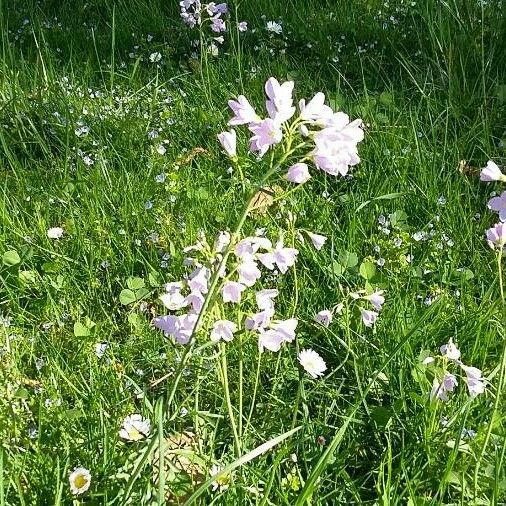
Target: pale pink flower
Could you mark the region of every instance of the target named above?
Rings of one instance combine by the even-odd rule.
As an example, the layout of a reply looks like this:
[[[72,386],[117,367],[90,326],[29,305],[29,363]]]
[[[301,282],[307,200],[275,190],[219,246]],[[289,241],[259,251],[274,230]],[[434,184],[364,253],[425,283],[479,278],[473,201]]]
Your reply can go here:
[[[188,314],[179,316],[169,315],[155,318],[153,321],[154,326],[163,331],[166,336],[171,336],[180,344],[187,344],[193,332],[198,315],[189,312]]]
[[[506,221],[506,191],[503,191],[500,196],[496,196],[489,200],[488,204],[488,208],[498,213],[500,221],[502,222]]]
[[[186,303],[191,305],[194,312],[198,314],[201,310],[203,306],[205,299],[203,295],[199,292],[197,291],[193,291],[195,292],[191,292],[186,298],[185,301]]]
[[[348,173],[349,167],[358,164],[360,161],[357,150],[357,142],[350,138],[342,131],[328,127],[316,133],[314,138],[315,142],[315,148],[313,152],[313,159],[317,167],[331,175],[340,175],[344,176]],[[363,136],[363,132],[357,125],[356,130],[361,131]]]
[[[279,321],[273,324],[271,328],[282,335],[285,341],[292,342],[295,338],[295,330],[298,324],[298,320],[295,318],[290,318],[290,319]]]
[[[185,298],[181,293],[183,287],[182,283],[178,282],[173,282],[165,284],[166,293],[161,295],[159,298],[167,309],[174,311],[182,308],[187,305]]]
[[[255,295],[257,305],[260,310],[270,310],[274,308],[274,302],[273,300],[279,293],[277,289],[265,289],[258,291]]]
[[[219,141],[226,152],[231,158],[236,158],[237,155],[236,150],[236,140],[237,138],[235,130],[233,129],[229,131],[225,131],[217,135]]]
[[[282,334],[272,329],[264,330],[263,328],[259,328],[259,339],[258,341],[259,351],[262,352],[267,349],[273,352],[279,351],[283,342],[284,342],[284,338]]]
[[[219,320],[214,323],[213,328],[210,335],[210,339],[215,342],[219,341],[221,339],[229,343],[233,338],[233,334],[237,331],[237,325],[229,320]]]
[[[249,287],[253,286],[256,282],[261,276],[261,272],[258,267],[252,256],[246,256],[242,258],[242,261],[237,268],[237,270],[239,277],[239,282]]]
[[[203,266],[198,268],[192,272],[188,281],[188,284],[192,292],[198,292],[204,294],[206,294],[208,290],[208,283],[211,276],[211,272],[208,268]]]
[[[491,228],[487,230],[486,235],[488,244],[492,248],[498,247],[499,249],[505,247],[506,243],[506,223],[497,223]]]
[[[430,394],[430,400],[437,399],[445,402],[449,400],[448,392],[452,392],[457,384],[457,380],[455,376],[450,373],[446,373],[441,382],[434,378],[433,385]]]
[[[305,121],[317,122],[321,120],[328,120],[332,117],[333,113],[332,109],[328,106],[324,104],[325,100],[325,96],[322,92],[318,92],[306,105],[305,99],[299,100],[299,108],[301,112],[300,118]]]
[[[226,30],[226,26],[224,20],[217,16],[215,16],[212,20],[211,26],[211,30],[216,33],[225,32]]]
[[[480,177],[481,181],[489,182],[494,181],[501,181],[506,182],[506,175],[504,175],[496,164],[492,161],[488,161],[486,167],[481,169]]]
[[[333,316],[332,312],[328,310],[320,310],[315,316],[315,321],[321,324],[326,327],[329,327],[330,323],[332,322]]]
[[[272,248],[272,244],[270,240],[266,238],[262,237],[247,237],[238,242],[235,248],[235,254],[238,258],[242,258],[253,255],[260,249],[268,250]]]
[[[169,293],[162,294],[159,298],[165,307],[170,310],[174,311],[182,308],[186,306],[187,304],[186,298],[179,292],[175,292]]]
[[[248,30],[248,26],[247,22],[243,21],[238,23],[238,30],[241,32],[246,32]]]
[[[380,311],[385,301],[385,299],[383,295],[384,291],[383,290],[380,290],[376,291],[372,294],[365,296],[364,299],[368,300],[373,306],[377,311]]]
[[[262,329],[266,327],[270,324],[272,316],[274,315],[274,309],[270,308],[263,310],[250,316],[245,319],[245,328],[250,331],[255,330],[262,328]]]
[[[310,376],[315,379],[323,375],[327,368],[326,364],[322,358],[318,353],[311,349],[303,349],[298,356],[298,360],[301,365]]]
[[[485,389],[485,383],[482,378],[482,371],[476,367],[468,366],[460,364],[466,375],[467,384],[470,396],[473,398],[480,394],[484,393]]]
[[[167,315],[163,316],[157,317],[153,319],[153,323],[156,328],[164,332],[165,336],[174,336],[179,326],[179,321],[177,316],[173,315]]]
[[[361,315],[364,325],[368,327],[372,327],[376,321],[378,317],[378,313],[375,311],[369,310],[363,309],[365,308],[360,308]]]
[[[243,284],[233,281],[227,281],[223,286],[221,292],[222,292],[223,302],[239,303],[241,299],[241,293],[247,288]]]
[[[298,254],[298,250],[294,248],[283,247],[283,241],[279,240],[277,243],[275,248],[270,252],[258,255],[258,258],[262,264],[270,270],[274,270],[275,264],[279,270],[283,274],[287,272],[288,268],[294,265]]]
[[[194,313],[187,313],[189,314],[178,316],[178,326],[173,336],[178,343],[184,345],[188,343],[192,335],[197,321],[198,315]]]
[[[461,353],[460,351],[455,344],[454,344],[452,339],[450,338],[448,343],[443,345],[440,348],[441,355],[453,361],[457,361],[460,359]]]
[[[230,125],[238,125],[247,124],[260,121],[260,117],[256,113],[254,109],[250,104],[247,99],[244,95],[239,95],[236,100],[229,100],[228,103],[229,107],[233,110],[234,116],[228,123]]]
[[[313,245],[316,250],[321,250],[327,240],[327,237],[322,235],[306,231],[306,232],[310,239]]]
[[[298,184],[303,184],[311,178],[308,167],[307,163],[296,163],[289,168],[286,175],[286,179],[290,182]]]
[[[214,251],[221,254],[230,243],[230,241],[231,237],[229,232],[227,231],[221,231],[218,236],[215,242],[214,247]]]
[[[274,77],[270,77],[265,84],[265,91],[269,99],[266,102],[266,107],[270,118],[280,124],[290,119],[295,112],[295,108],[293,105],[293,99],[292,95],[294,86],[294,81],[287,81],[281,84]]]
[[[263,120],[249,124],[249,130],[254,134],[250,141],[250,150],[258,153],[258,156],[262,157],[268,150],[270,146],[281,142],[283,134],[279,123],[270,118],[267,118]]]

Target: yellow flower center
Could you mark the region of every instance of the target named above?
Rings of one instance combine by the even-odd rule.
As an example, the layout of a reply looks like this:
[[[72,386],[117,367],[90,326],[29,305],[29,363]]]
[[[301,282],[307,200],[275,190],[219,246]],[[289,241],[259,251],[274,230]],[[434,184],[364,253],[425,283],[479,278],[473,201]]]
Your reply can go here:
[[[75,477],[74,483],[76,488],[79,489],[83,488],[88,482],[87,478],[84,475],[80,474]]]

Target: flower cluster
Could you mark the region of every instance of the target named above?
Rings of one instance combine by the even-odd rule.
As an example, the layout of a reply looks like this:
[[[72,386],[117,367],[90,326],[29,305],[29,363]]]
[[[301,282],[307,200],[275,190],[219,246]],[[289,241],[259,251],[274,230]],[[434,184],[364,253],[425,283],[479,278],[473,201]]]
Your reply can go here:
[[[231,308],[232,313],[234,306],[246,300],[255,301],[256,309],[249,314],[243,322],[236,322],[222,318],[214,320],[208,327],[210,331],[209,336],[212,341],[231,341],[242,323],[244,330],[257,333],[259,350],[278,351],[283,343],[294,341],[297,319],[279,320],[274,319],[274,300],[278,294],[277,289],[262,289],[249,296],[248,288],[253,288],[262,276],[261,266],[271,272],[285,274],[295,263],[298,252],[297,248],[286,247],[281,237],[274,245],[268,238],[260,236],[247,237],[231,244],[231,235],[227,232],[221,232],[211,248],[204,236],[196,244],[185,249],[186,253],[196,253],[195,257],[187,257],[184,261],[185,266],[191,266],[192,270],[184,280],[167,284],[165,293],[160,296],[160,300],[169,311],[182,313],[161,316],[154,319],[154,325],[180,344],[187,344],[194,331],[208,293],[213,276],[218,275],[221,300],[216,300],[225,308]],[[222,265],[223,256],[226,249],[230,250],[226,263]],[[208,313],[213,314],[213,306]]]
[[[361,300],[370,303],[373,309],[368,309],[362,306],[359,306],[360,315],[364,325],[371,328],[376,322],[385,300],[384,294],[384,290],[377,290],[372,293],[369,293],[365,290],[357,290],[359,291],[349,293],[350,298],[356,301]],[[326,309],[320,311],[315,315],[314,320],[318,323],[326,327],[329,327],[333,320],[334,313],[341,313],[345,304],[339,303],[330,310]]]
[[[482,371],[475,367],[465,365],[461,360],[461,353],[451,338],[448,343],[440,347],[440,355],[435,357],[429,356],[423,360],[423,364],[429,366],[434,366],[437,360],[442,362],[442,368],[436,368],[431,391],[429,395],[431,400],[437,399],[445,402],[449,400],[449,394],[453,392],[458,385],[457,371],[451,373],[448,366],[457,366],[464,373],[464,380],[468,388],[469,395],[473,398],[485,391],[485,382],[482,376]]]
[[[226,27],[225,22],[222,16],[228,14],[228,7],[226,3],[221,3],[217,4],[214,2],[204,4],[199,0],[180,0],[180,15],[184,23],[193,28],[202,24],[206,21],[211,22],[211,30],[216,33],[226,32]]]
[[[500,221],[486,231],[487,242],[491,248],[506,252],[506,191],[503,191],[500,196],[495,196],[488,201],[488,208],[497,213]],[[497,181],[506,182],[506,175],[502,173],[500,169],[493,161],[489,161],[485,167],[481,169],[480,178],[482,181],[489,182]]]
[[[348,115],[342,112],[334,112],[325,102],[325,95],[319,91],[307,104],[303,98],[298,104],[299,114],[293,119],[297,110],[293,102],[294,81],[279,82],[273,76],[265,82],[266,104],[267,116],[263,118],[258,115],[253,107],[244,95],[238,96],[236,100],[230,100],[229,105],[234,115],[227,124],[231,126],[246,125],[252,135],[249,144],[249,150],[261,158],[272,148],[285,140],[290,147],[296,142],[297,147],[305,151],[301,160],[291,166],[285,176],[289,181],[298,184],[304,183],[311,177],[306,162],[310,161],[318,168],[331,175],[345,176],[350,168],[360,162],[356,146],[363,139],[362,120],[358,119],[350,122]],[[217,137],[230,158],[236,158],[236,133],[233,129],[228,132],[223,132]]]
[[[219,51],[218,46],[224,43],[225,40],[223,34],[227,31],[227,27],[229,23],[227,16],[229,9],[227,3],[214,3],[216,2],[203,3],[199,0],[180,0],[180,15],[184,23],[191,28],[199,27],[203,35],[205,33],[202,28],[209,26],[211,38],[209,40],[210,43],[207,48],[207,51],[214,56],[218,55]],[[238,32],[244,32],[248,30],[247,22],[243,21],[238,23],[237,28]],[[199,39],[193,43],[197,46],[201,43]]]

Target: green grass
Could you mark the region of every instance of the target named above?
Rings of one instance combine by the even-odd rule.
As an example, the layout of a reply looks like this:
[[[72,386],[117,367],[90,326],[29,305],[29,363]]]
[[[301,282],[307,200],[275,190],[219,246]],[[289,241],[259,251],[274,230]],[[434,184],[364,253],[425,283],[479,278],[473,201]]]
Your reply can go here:
[[[491,191],[501,187],[480,183],[476,169],[492,159],[502,166],[506,158],[506,6],[499,0],[480,3],[469,0],[409,2],[290,0],[237,2],[238,18],[253,28],[216,58],[192,59],[190,43],[195,36],[180,22],[177,3],[154,0],[67,2],[0,2],[0,178],[0,254],[16,250],[20,261],[0,269],[1,354],[0,359],[0,504],[145,504],[182,503],[193,494],[197,504],[378,504],[382,505],[503,504],[506,500],[504,401],[491,421],[506,327],[494,255],[484,242],[484,231],[496,221],[486,204]],[[317,253],[306,240],[294,268],[278,280],[277,315],[299,318],[296,343],[259,355],[256,341],[235,339],[225,347],[205,346],[190,354],[176,389],[174,381],[184,350],[151,326],[152,315],[166,312],[158,299],[164,283],[182,278],[183,247],[194,244],[203,230],[210,241],[221,230],[233,228],[248,192],[268,168],[268,157],[257,163],[247,156],[246,182],[230,166],[216,139],[230,117],[226,101],[242,92],[261,108],[264,80],[270,76],[294,80],[297,100],[324,90],[332,106],[367,122],[365,139],[359,146],[361,161],[350,178],[332,178],[312,169],[313,179],[262,214],[252,214],[245,223],[245,235],[265,226],[269,237],[295,237],[289,212],[296,216],[295,227],[328,235],[326,246]],[[449,403],[428,403],[431,382],[418,358],[425,349],[434,354],[452,335],[466,362],[482,369],[490,382],[485,395],[469,401],[463,379]],[[374,282],[385,288],[386,304],[374,329],[365,328],[346,293],[365,287],[358,265],[381,258],[387,261]],[[152,421],[149,440],[124,444],[118,434],[123,418],[139,412]],[[297,351],[312,347],[326,360],[328,370],[322,379],[313,380],[298,366]],[[202,487],[215,463],[235,469],[229,489],[221,492]],[[73,500],[67,478],[77,465],[90,469],[92,480],[88,493]],[[142,278],[147,291],[143,301],[121,305],[120,292],[132,286],[132,278]],[[314,313],[344,301],[345,309],[327,329],[313,323]],[[282,20],[284,37],[270,36],[264,29],[266,20]],[[357,255],[357,266],[335,273],[347,252]],[[229,410],[238,424],[242,459],[238,461]],[[56,242],[47,237],[48,227],[63,226],[64,237]],[[379,216],[392,216],[390,237],[380,231]],[[223,385],[222,356],[226,356],[230,404]],[[432,232],[430,241],[414,241],[416,231]],[[98,342],[110,344],[101,359],[94,352]],[[91,129],[85,137],[74,134],[81,122]],[[244,128],[237,133],[243,154],[247,140]],[[148,62],[153,51],[163,54],[161,64]],[[476,431],[474,439],[461,436],[464,428]],[[271,449],[249,454],[271,440]],[[401,248],[393,246],[393,237],[403,238]],[[166,139],[164,156],[155,150]],[[480,458],[491,422],[490,440]],[[464,159],[470,168],[457,170]],[[409,264],[400,255],[412,254]],[[209,340],[202,334],[198,347]]]

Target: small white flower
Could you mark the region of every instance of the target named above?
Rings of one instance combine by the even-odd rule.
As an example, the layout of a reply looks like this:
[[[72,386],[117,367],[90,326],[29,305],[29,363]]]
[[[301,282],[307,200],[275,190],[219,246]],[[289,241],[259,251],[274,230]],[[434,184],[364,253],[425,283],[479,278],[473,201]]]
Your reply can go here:
[[[124,439],[128,441],[137,441],[141,440],[149,435],[151,426],[149,419],[144,418],[139,414],[133,414],[126,417],[123,422],[122,427],[119,432],[119,436]]]
[[[216,492],[217,488],[221,492],[229,488],[231,481],[232,476],[228,473],[225,473],[215,479],[212,483],[212,490]],[[215,476],[221,472],[222,468],[214,463],[210,471],[211,476]]]
[[[53,227],[49,229],[48,228],[47,234],[48,238],[56,240],[60,239],[63,235],[64,231],[63,228],[59,227]]]
[[[299,362],[309,375],[315,379],[322,375],[327,368],[326,364],[322,358],[318,353],[313,350],[309,349],[303,349],[299,354],[298,358]]]
[[[98,358],[102,358],[106,351],[109,345],[105,342],[99,342],[95,344],[95,351],[96,355]]]
[[[69,479],[70,487],[72,494],[77,495],[83,494],[85,492],[89,489],[91,481],[91,474],[86,468],[80,467],[74,469],[74,471],[70,474]]]
[[[269,21],[268,23],[267,21],[266,27],[267,31],[278,34],[281,34],[282,32],[282,26],[281,24],[274,21]]]
[[[154,52],[150,54],[149,58],[150,62],[155,63],[159,62],[161,60],[162,56],[160,52]]]

